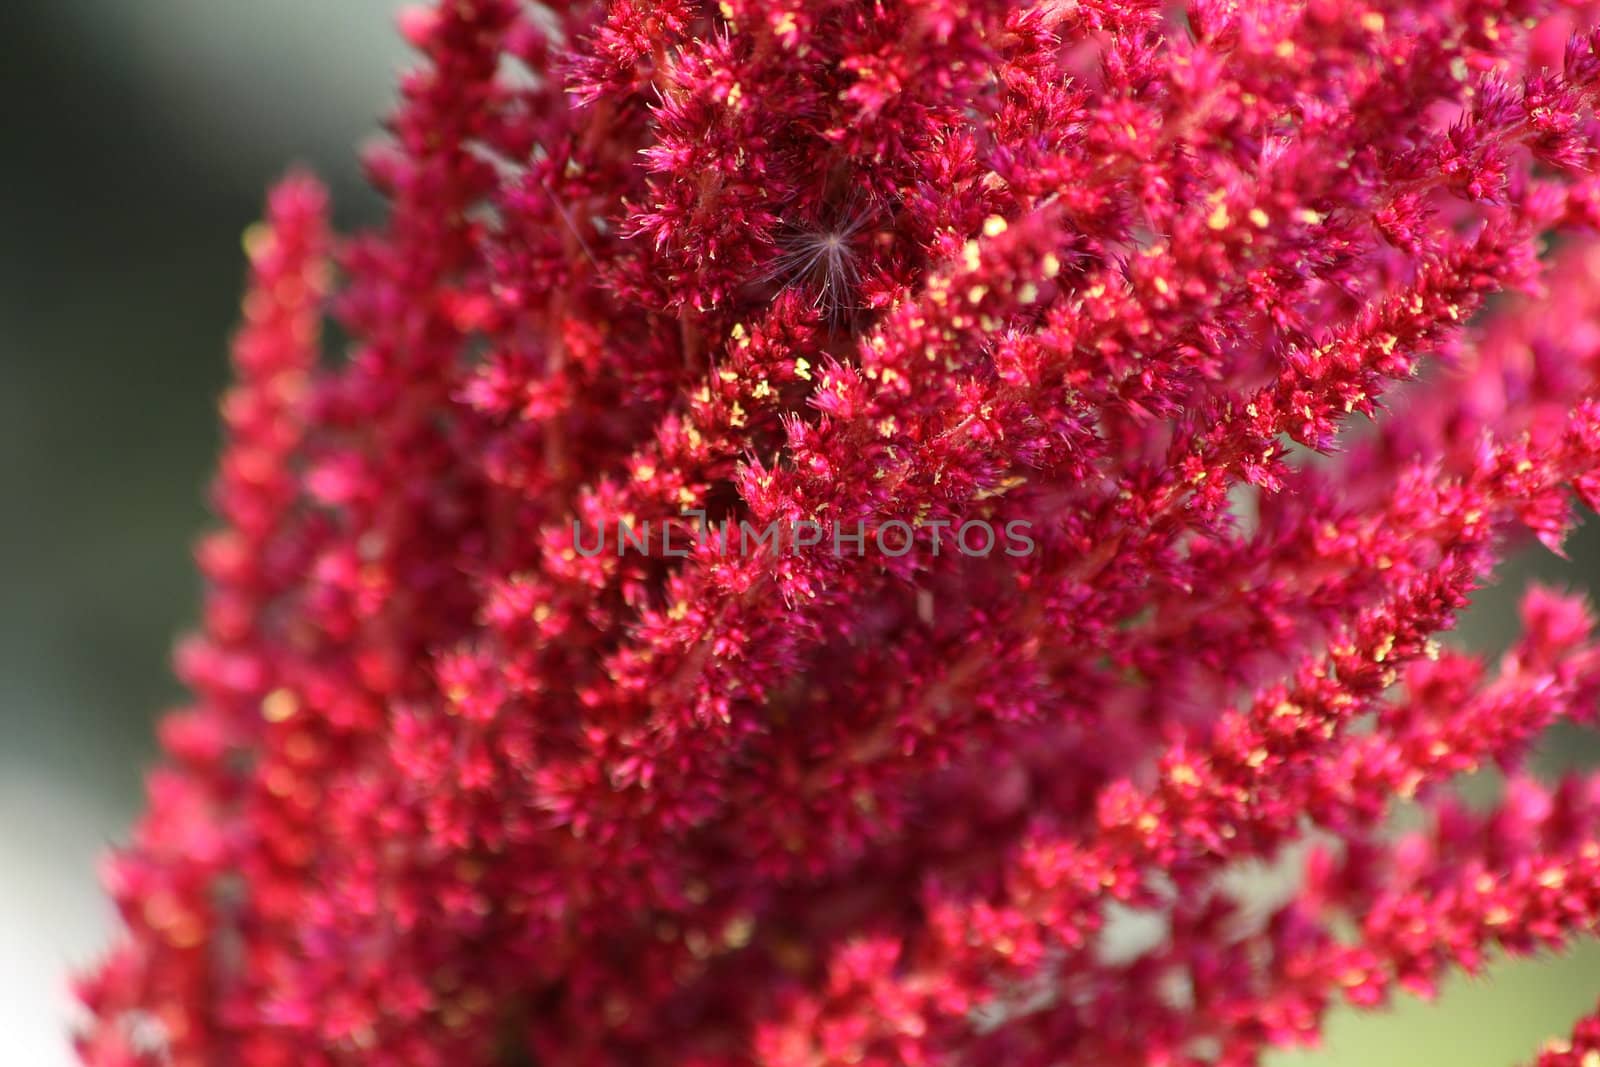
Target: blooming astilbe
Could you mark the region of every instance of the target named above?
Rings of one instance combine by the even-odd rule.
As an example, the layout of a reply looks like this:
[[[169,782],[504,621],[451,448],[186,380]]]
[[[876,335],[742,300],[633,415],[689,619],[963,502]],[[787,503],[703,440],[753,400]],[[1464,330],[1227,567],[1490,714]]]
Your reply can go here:
[[[401,19],[424,60],[368,169],[393,206],[387,226],[332,249],[316,184],[290,177],[247,242],[252,270],[215,500],[222,526],[199,551],[209,585],[202,631],[177,657],[194,704],[167,719],[147,815],[107,875],[129,932],[81,990],[93,1017],[80,1042],[90,1064],[1253,1063],[1267,1047],[1311,1040],[1335,997],[1369,1007],[1486,955],[1567,943],[1600,916],[1600,793],[1584,779],[1538,787],[1522,761],[1546,727],[1593,718],[1600,650],[1581,602],[1540,590],[1524,599],[1524,635],[1495,666],[1434,640],[1525,532],[1558,550],[1578,499],[1600,502],[1600,192],[1593,173],[1600,62],[1586,7],[1525,2],[1229,4],[893,2],[554,5],[449,0]],[[673,554],[583,550],[593,531],[674,520],[689,510],[736,523],[913,528],[914,550],[727,552],[713,536]],[[1449,802],[1452,777],[1494,763],[1514,780],[1500,811],[1473,817]],[[1302,863],[1299,893],[1265,908],[1228,888],[1251,861]],[[956,551],[957,527],[1031,523],[1026,555]],[[1160,918],[1162,940],[1130,957],[1106,924],[1127,908]],[[1392,800],[1415,800],[1433,819],[1414,841],[1384,836]],[[353,339],[347,359],[320,366],[317,333],[326,304]],[[1549,1062],[1581,1062],[1595,1043],[1591,1021]]]

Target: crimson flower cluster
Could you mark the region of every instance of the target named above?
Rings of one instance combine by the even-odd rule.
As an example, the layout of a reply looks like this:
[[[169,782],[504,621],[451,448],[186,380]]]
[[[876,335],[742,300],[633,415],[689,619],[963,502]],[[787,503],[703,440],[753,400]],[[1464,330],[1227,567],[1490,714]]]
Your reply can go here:
[[[1592,724],[1600,685],[1600,640],[1580,599],[1537,588],[1524,599],[1522,636],[1498,658],[1436,640],[1521,538],[1559,550],[1579,503],[1600,504],[1600,45],[1588,6],[1540,0],[1036,0],[443,0],[400,21],[422,58],[367,169],[391,207],[380,229],[335,241],[317,183],[291,175],[245,240],[252,275],[233,355],[202,624],[176,658],[193,703],[165,719],[146,814],[106,874],[127,930],[82,983],[81,1056],[95,1067],[562,1065],[1247,1065],[1274,1047],[1314,1041],[1332,1004],[1374,1007],[1495,956],[1562,946],[1600,921],[1600,779],[1536,782],[1525,761],[1544,731]],[[579,553],[574,532],[676,522],[692,511],[716,523],[906,526],[915,552],[793,552]],[[1028,523],[1028,553],[931,552],[938,529]],[[1497,765],[1510,785],[1487,813],[1452,801],[1453,778]],[[1600,1062],[1600,1015],[1543,1051],[1546,1066]],[[1267,862],[1293,869],[1295,890],[1266,899],[1239,874]],[[1415,806],[1422,829],[1397,840],[1387,816]],[[319,336],[330,316],[350,341],[330,360]]]

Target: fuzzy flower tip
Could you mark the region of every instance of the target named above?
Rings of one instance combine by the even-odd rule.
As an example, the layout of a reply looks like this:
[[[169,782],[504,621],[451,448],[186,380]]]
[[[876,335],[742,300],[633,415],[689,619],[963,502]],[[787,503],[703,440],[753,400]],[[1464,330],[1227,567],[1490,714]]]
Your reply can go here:
[[[420,60],[367,170],[391,203],[386,226],[335,242],[315,182],[289,177],[245,242],[252,273],[227,396],[202,626],[176,656],[192,702],[166,719],[146,814],[105,875],[126,929],[108,958],[82,979],[81,1056],[94,1067],[370,1067],[1254,1064],[1272,1047],[1314,1042],[1331,1003],[1377,1006],[1491,956],[1566,944],[1600,920],[1600,781],[1534,782],[1522,761],[1547,728],[1593,725],[1600,661],[1590,610],[1575,597],[1537,589],[1523,600],[1523,636],[1495,660],[1436,641],[1509,549],[1531,537],[1558,551],[1576,510],[1600,502],[1600,60],[1588,5],[1526,0],[1193,1],[860,0],[560,3],[444,0],[401,19]],[[1475,814],[1450,801],[1453,777],[1497,764],[1512,782],[1499,810]],[[1299,869],[1296,891],[1270,900],[1239,891],[1238,871],[1266,861]],[[1595,1067],[1600,1041],[1589,1019],[1540,1061]],[[1423,830],[1396,841],[1385,818],[1402,801],[1421,806]],[[326,315],[352,340],[337,359],[320,351]],[[1130,912],[1161,933],[1131,942]]]

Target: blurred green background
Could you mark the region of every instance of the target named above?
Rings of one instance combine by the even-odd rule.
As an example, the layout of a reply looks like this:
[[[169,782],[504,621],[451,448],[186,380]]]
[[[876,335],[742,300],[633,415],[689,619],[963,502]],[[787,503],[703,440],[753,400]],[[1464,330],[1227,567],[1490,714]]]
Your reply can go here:
[[[0,3],[0,108],[5,160],[0,172],[0,787],[0,1062],[27,1067],[65,1067],[70,1007],[63,976],[92,959],[113,925],[95,883],[96,858],[124,832],[139,804],[140,772],[153,756],[152,722],[180,696],[166,666],[172,639],[193,619],[198,596],[188,548],[205,521],[204,490],[216,448],[216,412],[242,272],[239,234],[257,215],[263,189],[292,162],[307,162],[332,184],[342,229],[374,221],[381,207],[359,184],[354,147],[374,134],[406,55],[392,30],[393,0],[6,0]],[[1505,1065],[1523,1060],[1600,996],[1600,954],[1591,950],[1552,964],[1502,966],[1486,981],[1452,983],[1439,1006],[1408,1005],[1380,1019],[1340,1013],[1322,1052],[1283,1055],[1280,1064]],[[1490,648],[1507,639],[1517,576],[1478,607],[1462,638]],[[1600,537],[1592,530],[1575,543],[1575,566],[1541,553],[1518,564],[1568,585],[1600,572]],[[1587,758],[1578,739],[1563,736],[1547,746],[1551,764]]]
[[[352,149],[374,133],[407,55],[390,27],[397,0],[3,0],[0,4],[0,107],[4,152],[0,176],[0,1063],[10,1067],[65,1067],[66,971],[93,958],[112,927],[96,886],[95,862],[109,842],[122,836],[139,802],[141,769],[153,757],[152,721],[180,696],[166,665],[173,638],[194,618],[198,595],[188,550],[206,515],[204,489],[216,448],[216,409],[242,276],[241,230],[257,216],[264,189],[290,162],[307,162],[333,184],[343,227],[373,221],[380,207],[362,188]]]

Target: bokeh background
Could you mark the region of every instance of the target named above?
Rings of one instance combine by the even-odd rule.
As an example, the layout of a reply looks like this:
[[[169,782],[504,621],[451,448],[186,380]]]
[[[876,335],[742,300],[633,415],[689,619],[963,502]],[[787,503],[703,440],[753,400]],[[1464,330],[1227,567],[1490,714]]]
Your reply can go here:
[[[0,1063],[22,1067],[66,1067],[71,1009],[66,974],[94,959],[114,927],[96,884],[95,862],[125,832],[139,805],[141,771],[154,757],[154,717],[181,697],[166,666],[172,641],[194,617],[198,596],[188,548],[205,521],[204,487],[216,448],[216,411],[243,265],[238,236],[255,217],[264,187],[292,161],[310,164],[333,186],[339,225],[346,230],[378,220],[382,205],[362,188],[353,149],[375,134],[407,56],[391,26],[396,0],[0,0],[0,508]],[[1380,1018],[1339,1012],[1322,1051],[1280,1055],[1279,1067],[1405,1064],[1496,1067],[1524,1060],[1600,996],[1600,951],[1497,967],[1483,980],[1454,982],[1435,1005],[1407,1003]],[[1519,559],[1503,586],[1484,595],[1459,639],[1496,648],[1510,636],[1515,590],[1530,574],[1567,585],[1600,586],[1600,522],[1575,539],[1572,564],[1538,550]],[[1543,761],[1550,768],[1591,761],[1595,751],[1583,737],[1562,734],[1546,743]]]
[[[0,412],[0,1066],[66,1067],[67,971],[92,959],[113,927],[96,885],[95,863],[109,843],[122,837],[139,803],[141,770],[154,757],[153,717],[180,698],[166,665],[173,638],[195,617],[198,594],[188,550],[206,517],[204,487],[216,449],[216,408],[244,265],[239,235],[257,214],[264,189],[290,162],[305,162],[332,183],[343,228],[375,221],[381,205],[362,190],[353,148],[375,133],[407,54],[391,27],[395,0],[0,0]]]

